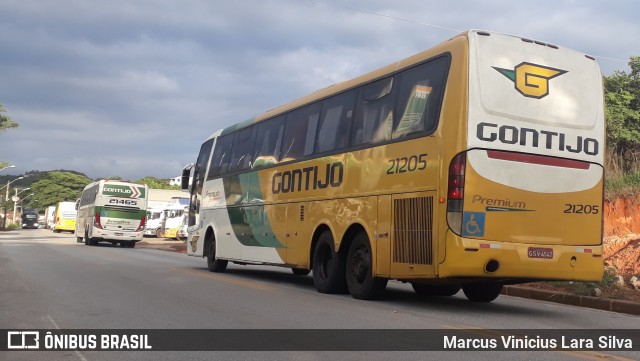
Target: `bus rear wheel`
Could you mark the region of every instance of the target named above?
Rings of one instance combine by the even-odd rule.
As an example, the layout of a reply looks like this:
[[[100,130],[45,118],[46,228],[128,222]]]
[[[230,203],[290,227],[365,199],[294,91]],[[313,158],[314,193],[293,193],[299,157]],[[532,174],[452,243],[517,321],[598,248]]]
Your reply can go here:
[[[162,238],[163,234],[162,229],[160,228],[158,228],[155,233],[157,238]]]
[[[356,299],[370,300],[379,298],[384,292],[388,280],[373,276],[373,268],[372,255],[368,238],[365,233],[360,232],[354,239],[349,248],[346,267],[346,281],[350,294]]]
[[[462,286],[463,291],[468,300],[474,302],[490,302],[496,299],[499,295],[502,289],[503,285],[500,283],[490,283],[481,282],[468,284]]]
[[[313,278],[314,284],[318,292],[322,293],[331,294],[345,293],[347,290],[345,275],[345,264],[336,251],[335,251],[333,238],[330,231],[324,231],[319,238],[313,253]]]
[[[216,251],[215,242],[213,239],[209,244],[207,256],[207,265],[210,272],[220,273],[225,271],[229,261],[216,259]]]
[[[83,243],[84,240],[83,237],[77,237],[76,236],[77,240],[76,239],[77,243]]]

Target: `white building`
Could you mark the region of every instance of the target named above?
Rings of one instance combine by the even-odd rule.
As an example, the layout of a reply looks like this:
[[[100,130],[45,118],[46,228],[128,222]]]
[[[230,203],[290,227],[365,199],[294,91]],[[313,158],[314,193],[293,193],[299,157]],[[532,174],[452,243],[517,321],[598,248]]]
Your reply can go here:
[[[189,195],[188,192],[180,190],[171,190],[153,189],[149,189],[148,204],[147,208],[164,208],[169,205],[180,201],[181,200],[188,202]]]
[[[169,185],[173,186],[175,185],[180,186],[181,184],[181,176],[176,176],[178,177],[171,178],[169,181]],[[189,185],[193,184],[192,183],[193,177],[190,177],[189,180]]]

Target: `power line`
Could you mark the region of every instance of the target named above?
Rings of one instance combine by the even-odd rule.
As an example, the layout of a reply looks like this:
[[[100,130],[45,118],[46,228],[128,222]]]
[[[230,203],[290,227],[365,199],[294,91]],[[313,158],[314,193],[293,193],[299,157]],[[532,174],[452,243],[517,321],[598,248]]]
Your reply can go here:
[[[340,8],[362,13],[383,17],[395,20],[407,22],[427,26],[447,30],[455,32],[461,32],[464,30],[461,30],[424,22],[394,16],[371,11],[358,9],[356,8],[346,6],[342,6],[329,3],[323,1],[311,0],[312,2],[322,4],[327,6]]]
[[[358,9],[356,8],[331,4],[325,2],[312,0],[313,2],[345,9],[356,12],[377,16],[388,18],[394,20],[406,22],[426,26],[457,32],[463,32],[464,30],[457,29],[429,23],[399,17],[371,11]],[[623,62],[627,64],[628,60],[621,59],[602,56],[598,55],[589,54],[596,58],[602,59]]]
[[[358,12],[379,16],[401,21],[432,27],[443,29],[456,32],[462,32],[463,30],[456,29],[438,25],[407,19],[389,15],[385,14],[378,13],[370,11],[357,9],[349,7],[342,7],[342,8]]]
[[[618,61],[626,63],[630,62],[629,61],[627,58],[627,60],[615,58],[608,57],[596,55],[589,54],[592,56],[596,58],[608,60]]]

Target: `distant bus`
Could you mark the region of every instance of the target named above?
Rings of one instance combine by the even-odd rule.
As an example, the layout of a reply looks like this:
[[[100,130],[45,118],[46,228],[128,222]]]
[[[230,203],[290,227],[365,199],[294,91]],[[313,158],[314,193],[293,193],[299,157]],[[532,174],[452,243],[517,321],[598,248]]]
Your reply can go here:
[[[146,217],[148,189],[146,185],[120,181],[100,180],[86,186],[82,192],[81,198],[77,202],[78,215],[75,230],[78,244],[83,242],[87,245],[94,245],[101,241],[109,242],[113,244],[118,244],[123,247],[134,248],[136,242],[142,240]]]
[[[44,219],[45,223],[45,228],[48,229],[52,229],[55,221],[56,206],[54,205],[52,206],[48,206],[45,211]]]
[[[58,233],[63,231],[74,232],[76,225],[76,214],[75,203],[70,201],[66,201],[60,202],[56,205],[54,223],[52,228],[53,232]]]
[[[26,209],[22,211],[21,220],[21,228],[24,229],[36,229],[39,227],[38,220],[38,214],[36,210],[30,209]]]
[[[326,88],[249,120],[212,133],[203,143],[195,164],[183,169],[183,189],[188,188],[188,177],[193,170],[188,226],[187,254],[206,257],[209,270],[222,273],[229,263],[274,265],[291,268],[297,276],[312,272],[315,288],[322,293],[349,293],[357,299],[376,299],[384,290],[389,279],[409,282],[418,294],[452,296],[462,289],[469,301],[490,302],[498,296],[503,286],[537,280],[599,281],[603,273],[602,249],[604,132],[603,85],[598,63],[590,56],[551,44],[520,37],[470,30],[418,54],[362,76]]]
[[[149,236],[155,236],[158,238],[162,237],[162,223],[164,219],[164,208],[149,208],[146,213],[147,214],[146,219],[145,228],[143,234]]]
[[[181,205],[180,203],[176,203],[169,206],[163,210],[163,215],[161,225],[161,237],[168,238],[177,238],[177,234],[183,223],[183,217],[188,206]]]

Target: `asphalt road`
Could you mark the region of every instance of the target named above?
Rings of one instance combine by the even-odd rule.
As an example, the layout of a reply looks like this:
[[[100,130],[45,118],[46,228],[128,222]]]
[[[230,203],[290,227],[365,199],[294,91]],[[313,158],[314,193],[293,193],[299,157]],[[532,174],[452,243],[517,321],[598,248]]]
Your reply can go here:
[[[225,274],[208,273],[205,260],[178,253],[142,248],[129,249],[109,246],[88,247],[77,243],[72,234],[55,234],[46,230],[20,230],[0,233],[0,329],[265,329],[476,329],[479,334],[496,329],[639,329],[640,317],[505,296],[489,304],[472,304],[461,294],[445,298],[426,298],[415,295],[410,286],[391,281],[384,299],[377,301],[358,301],[347,295],[326,295],[315,292],[311,276],[296,277],[286,268],[230,265]],[[16,351],[0,353],[0,360],[209,360],[429,360],[640,360],[639,352],[569,351],[554,352],[333,352],[124,352],[68,351],[50,352]]]

